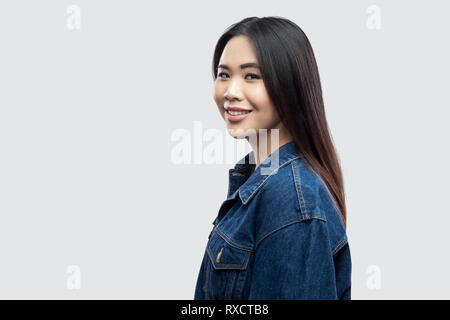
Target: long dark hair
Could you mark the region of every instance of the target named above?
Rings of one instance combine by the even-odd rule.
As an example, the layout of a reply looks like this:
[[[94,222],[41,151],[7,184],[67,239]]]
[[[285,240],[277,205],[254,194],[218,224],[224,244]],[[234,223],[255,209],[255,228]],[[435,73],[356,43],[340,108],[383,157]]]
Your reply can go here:
[[[337,205],[346,227],[346,209],[343,177],[340,164],[328,126],[326,118],[318,69],[312,48],[307,37],[298,25],[285,18],[272,16],[273,17],[248,17],[230,26],[219,39],[215,48],[212,67],[214,81],[217,77],[217,67],[224,48],[231,38],[238,35],[244,35],[248,37],[256,53],[260,67],[261,75],[270,98],[283,124],[292,135],[299,153],[306,158],[306,165],[320,180],[327,190],[331,198]],[[326,181],[332,193],[317,173],[310,166],[314,167]]]

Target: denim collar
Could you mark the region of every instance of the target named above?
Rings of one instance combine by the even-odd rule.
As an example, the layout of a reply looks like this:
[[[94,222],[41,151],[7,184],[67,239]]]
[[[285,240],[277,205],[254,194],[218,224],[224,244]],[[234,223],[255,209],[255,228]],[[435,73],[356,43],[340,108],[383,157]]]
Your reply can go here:
[[[247,204],[251,199],[263,185],[271,175],[276,174],[279,168],[296,159],[300,158],[295,142],[291,141],[283,145],[272,153],[255,169],[256,167],[253,150],[235,164],[234,168],[229,170],[229,187],[227,200],[234,199],[238,194],[243,204]]]

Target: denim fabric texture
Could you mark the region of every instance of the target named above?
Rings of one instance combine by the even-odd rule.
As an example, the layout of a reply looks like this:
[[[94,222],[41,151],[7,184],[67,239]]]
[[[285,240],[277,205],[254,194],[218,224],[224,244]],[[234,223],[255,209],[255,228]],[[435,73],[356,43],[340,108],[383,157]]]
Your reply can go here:
[[[276,166],[274,166],[274,152],[255,169],[253,151],[249,153],[229,171],[229,186],[227,198],[221,206],[208,239],[198,275],[194,296],[195,300],[212,299],[228,300],[311,299],[351,299],[351,256],[345,228],[337,205],[323,184],[331,190],[323,177],[315,170],[320,179],[306,167],[304,158],[297,152],[295,143],[292,141],[277,148]],[[274,168],[263,174],[261,169]]]

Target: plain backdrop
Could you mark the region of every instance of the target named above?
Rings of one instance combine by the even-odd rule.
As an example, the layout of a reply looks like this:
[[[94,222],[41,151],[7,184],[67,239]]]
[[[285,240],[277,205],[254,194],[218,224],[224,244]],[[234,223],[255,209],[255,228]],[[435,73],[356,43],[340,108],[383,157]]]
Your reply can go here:
[[[175,164],[170,154],[177,143],[172,140],[173,133],[184,128],[194,136],[195,121],[201,122],[203,132],[209,129],[222,130],[224,142],[230,140],[213,98],[212,55],[217,40],[228,26],[246,17],[282,16],[298,24],[308,36],[315,52],[321,78],[328,122],[344,172],[348,217],[348,233],[353,265],[353,299],[413,299],[450,298],[449,215],[448,188],[450,155],[448,146],[450,105],[448,96],[450,65],[448,3],[443,1],[234,1],[43,0],[39,1],[3,0],[0,8],[0,298],[54,298],[191,299],[212,222],[227,192],[228,170],[234,164]]]

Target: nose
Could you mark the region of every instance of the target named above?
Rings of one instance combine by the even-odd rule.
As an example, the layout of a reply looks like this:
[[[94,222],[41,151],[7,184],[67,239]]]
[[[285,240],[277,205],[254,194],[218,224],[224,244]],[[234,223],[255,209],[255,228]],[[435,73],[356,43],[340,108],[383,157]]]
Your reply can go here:
[[[229,83],[228,87],[224,95],[226,99],[231,100],[235,99],[239,100],[241,96],[241,92],[239,82],[238,80],[230,80]]]

